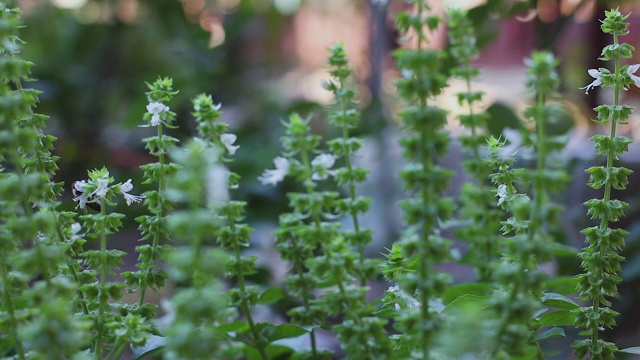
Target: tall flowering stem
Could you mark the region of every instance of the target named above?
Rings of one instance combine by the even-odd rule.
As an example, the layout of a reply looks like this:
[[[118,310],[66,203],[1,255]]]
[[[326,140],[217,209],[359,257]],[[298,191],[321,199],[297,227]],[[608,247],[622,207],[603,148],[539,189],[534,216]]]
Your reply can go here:
[[[146,84],[149,90],[146,94],[148,102],[147,111],[142,118],[145,124],[140,127],[156,127],[157,135],[143,139],[146,149],[159,161],[141,166],[144,171],[144,183],[157,185],[156,189],[149,191],[145,193],[145,203],[151,214],[138,217],[136,221],[140,223],[139,228],[142,233],[141,241],[148,241],[152,243],[137,246],[136,250],[139,254],[137,271],[122,273],[126,280],[127,285],[139,288],[139,294],[138,303],[128,309],[148,319],[152,319],[155,315],[155,304],[145,304],[145,299],[148,289],[158,290],[163,287],[167,275],[164,270],[156,268],[156,262],[164,256],[171,249],[170,245],[161,243],[170,238],[164,220],[173,203],[166,195],[167,178],[176,172],[179,166],[167,160],[167,156],[179,140],[164,133],[166,128],[174,128],[175,115],[167,105],[178,92],[173,90],[171,78],[160,78],[152,84]]]
[[[169,359],[233,359],[241,357],[239,353],[240,349],[231,345],[230,335],[217,327],[233,314],[227,304],[225,292],[220,279],[227,256],[215,246],[215,234],[222,224],[217,209],[210,207],[207,195],[207,172],[218,157],[216,150],[205,146],[200,142],[192,141],[183,148],[176,148],[171,153],[172,158],[181,168],[171,176],[166,178],[168,182],[167,193],[173,202],[182,205],[180,210],[174,210],[166,219],[167,227],[175,238],[177,247],[167,256],[171,278],[174,282],[183,286],[177,290],[167,309],[171,316],[166,333],[166,348],[164,358]]]
[[[366,358],[371,359],[388,357],[392,353],[384,326],[388,321],[371,315],[373,311],[372,306],[367,303],[366,295],[368,291],[367,280],[375,277],[378,271],[373,260],[365,257],[364,248],[372,240],[372,229],[361,228],[359,215],[366,213],[371,203],[371,198],[356,195],[356,185],[366,180],[367,169],[355,166],[353,162],[354,154],[362,147],[362,139],[351,136],[350,132],[357,127],[360,113],[352,107],[357,103],[355,99],[357,91],[347,86],[352,73],[342,43],[330,47],[329,72],[333,79],[324,83],[324,88],[334,93],[337,110],[329,112],[330,123],[342,131],[341,137],[328,141],[333,157],[344,160],[344,167],[329,171],[338,185],[348,189],[347,197],[336,199],[337,212],[351,218],[353,230],[341,230],[327,243],[323,242],[325,266],[321,266],[334,276],[339,291],[328,291],[323,298],[327,301],[327,313],[334,315],[346,314],[342,323],[334,328],[350,359]],[[354,278],[359,280],[359,286],[353,283]]]
[[[480,75],[480,69],[471,66],[471,62],[477,58],[478,52],[476,41],[476,32],[466,12],[452,7],[448,12],[449,18],[449,37],[451,58],[457,62],[457,66],[452,69],[452,75],[463,80],[466,86],[466,91],[457,94],[459,105],[465,109],[465,113],[458,116],[461,125],[468,129],[468,134],[462,135],[458,137],[463,147],[469,154],[469,159],[463,162],[464,169],[472,177],[472,181],[464,184],[460,198],[461,207],[458,214],[461,219],[468,219],[468,223],[456,232],[457,237],[469,243],[469,248],[463,260],[474,265],[479,282],[491,282],[494,278],[493,269],[496,259],[500,256],[499,243],[494,236],[499,231],[501,212],[495,205],[495,198],[489,185],[488,180],[492,170],[491,165],[481,159],[481,147],[486,144],[488,114],[477,109],[485,93],[472,90],[472,81]]]
[[[18,36],[21,26],[20,9],[10,8],[3,2],[0,6],[0,136],[0,261],[0,294],[3,342],[0,350],[6,357],[8,349],[14,358],[21,359],[36,357],[69,358],[81,347],[84,340],[82,333],[86,326],[74,316],[73,299],[76,285],[60,272],[66,265],[64,237],[70,230],[60,225],[56,199],[62,191],[62,184],[51,181],[57,168],[57,158],[51,154],[56,137],[42,133],[48,117],[34,112],[40,92],[34,89],[23,87],[23,82],[34,81],[29,77],[33,64],[20,56],[26,43]]]
[[[372,199],[356,195],[356,185],[366,180],[368,169],[357,167],[353,164],[354,154],[362,147],[362,139],[350,136],[350,132],[357,127],[360,116],[358,110],[352,107],[358,103],[355,99],[357,94],[356,90],[348,87],[348,82],[352,72],[342,44],[337,44],[330,48],[331,55],[329,59],[329,73],[335,79],[324,83],[324,87],[334,94],[337,110],[330,112],[329,117],[330,123],[341,130],[342,136],[327,142],[336,157],[344,159],[345,167],[338,169],[335,179],[339,186],[345,186],[348,190],[348,198],[337,200],[341,211],[350,216],[353,227],[353,231],[341,231],[342,235],[350,245],[358,248],[359,264],[358,275],[361,286],[365,286],[368,278],[375,277],[376,269],[372,261],[366,258],[364,253],[365,247],[372,239],[372,229],[363,229],[360,224],[359,215],[364,213],[368,210]]]
[[[97,277],[97,281],[91,282],[83,281],[80,289],[86,296],[87,307],[92,310],[89,317],[94,321],[94,333],[92,350],[96,359],[102,359],[103,351],[107,349],[114,333],[113,329],[119,326],[120,318],[113,313],[112,309],[121,298],[125,284],[108,280],[107,276],[114,273],[122,263],[122,259],[126,253],[115,249],[107,250],[107,235],[114,233],[123,226],[121,220],[125,215],[118,213],[107,213],[108,206],[114,205],[115,196],[121,193],[121,183],[111,185],[114,181],[105,167],[97,170],[89,171],[89,180],[73,183],[78,195],[75,199],[79,204],[78,206],[83,208],[88,204],[97,204],[100,208],[98,214],[89,214],[81,215],[80,218],[83,222],[83,228],[87,230],[89,237],[98,238],[100,246],[98,250],[88,250],[78,254],[84,261],[85,266],[90,270],[85,272],[86,279],[93,279]]]
[[[215,105],[210,95],[202,94],[193,99],[194,115],[196,119],[199,139],[206,146],[216,150],[217,156],[216,163],[210,165],[207,171],[207,198],[212,206],[219,212],[219,216],[225,220],[216,232],[217,241],[221,248],[227,251],[229,257],[225,262],[225,273],[237,281],[237,286],[228,290],[227,294],[229,298],[230,305],[240,310],[248,325],[250,340],[247,344],[255,349],[263,360],[270,359],[267,350],[267,342],[253,316],[251,309],[258,304],[261,296],[258,286],[248,284],[247,277],[257,272],[256,256],[243,256],[242,251],[249,246],[250,236],[252,228],[242,222],[244,220],[246,202],[229,200],[229,190],[238,188],[239,175],[229,171],[224,164],[231,161],[230,156],[234,155],[239,146],[235,145],[236,135],[227,132],[228,124],[221,122],[220,104]]]
[[[279,158],[281,163],[287,165],[280,167],[282,178],[289,174],[302,184],[306,192],[292,192],[287,194],[292,212],[280,214],[280,227],[275,231],[277,248],[284,260],[290,261],[293,265],[293,273],[286,278],[287,290],[294,296],[302,300],[302,304],[288,311],[292,321],[302,326],[311,326],[310,336],[311,348],[308,357],[313,359],[330,358],[330,353],[320,351],[317,347],[315,326],[325,320],[326,314],[318,303],[314,291],[327,274],[323,272],[317,273],[312,271],[316,254],[322,247],[322,242],[330,242],[336,234],[336,229],[332,224],[321,223],[324,214],[329,213],[333,208],[338,194],[334,192],[313,192],[317,185],[312,178],[310,156],[318,147],[321,139],[319,135],[312,134],[308,119],[304,119],[295,113],[289,117],[289,121],[284,123],[287,132],[283,138],[284,156]],[[263,183],[268,183],[268,172],[261,179]],[[326,177],[326,168],[319,166],[323,171]]]
[[[493,138],[490,143],[491,154],[489,161],[497,171],[490,176],[497,187],[498,204],[510,213],[511,217],[501,223],[505,246],[501,264],[497,268],[496,279],[505,289],[490,301],[500,316],[496,324],[495,345],[491,353],[492,358],[507,358],[530,353],[542,355],[540,348],[528,345],[534,329],[532,321],[536,312],[541,308],[542,286],[545,275],[537,271],[538,263],[551,260],[552,254],[552,239],[549,233],[549,226],[554,223],[559,208],[551,202],[548,195],[550,191],[559,189],[566,179],[563,172],[548,169],[548,160],[552,151],[561,150],[564,145],[560,139],[547,135],[545,128],[557,114],[559,110],[556,106],[548,104],[548,99],[552,98],[556,91],[560,81],[555,69],[558,62],[549,52],[537,52],[525,61],[527,68],[526,86],[535,94],[535,103],[525,111],[525,115],[534,125],[537,133],[528,140],[535,147],[537,168],[533,171],[512,168],[513,158],[504,159],[497,155],[500,150],[500,144]],[[518,192],[518,187],[522,188],[529,183],[533,183],[530,196]]]
[[[577,357],[581,359],[588,355],[590,359],[613,359],[617,349],[616,344],[600,339],[600,332],[606,327],[613,327],[618,313],[611,309],[611,298],[617,295],[617,284],[622,281],[618,273],[620,269],[620,263],[624,258],[618,253],[624,244],[624,237],[630,233],[620,228],[611,228],[611,223],[617,222],[624,214],[624,208],[629,205],[622,201],[610,198],[612,189],[620,190],[625,188],[628,182],[628,175],[633,172],[627,168],[614,166],[615,161],[627,151],[632,140],[626,137],[616,135],[617,125],[626,123],[634,108],[620,103],[620,93],[633,83],[638,84],[637,77],[632,74],[638,69],[637,65],[621,66],[621,59],[632,58],[633,46],[619,42],[619,37],[628,34],[629,23],[625,21],[630,15],[623,15],[616,9],[605,12],[605,19],[601,21],[601,29],[604,33],[613,35],[613,44],[605,46],[602,51],[600,60],[613,62],[613,72],[605,68],[588,70],[596,80],[586,87],[587,92],[592,87],[600,85],[604,88],[613,88],[614,96],[613,105],[601,105],[594,108],[597,114],[596,124],[610,126],[609,135],[597,135],[593,137],[596,153],[606,158],[606,164],[602,166],[595,166],[585,170],[589,175],[588,185],[595,189],[604,189],[603,199],[592,199],[584,202],[588,209],[587,213],[594,219],[599,219],[599,225],[586,228],[581,231],[585,236],[586,246],[579,255],[584,273],[576,276],[579,282],[580,299],[591,301],[591,305],[577,309],[577,325],[584,330],[579,333],[587,338],[577,340],[573,345]]]
[[[452,172],[437,164],[438,159],[446,153],[450,139],[449,134],[443,129],[447,122],[446,112],[430,103],[445,88],[447,78],[443,66],[444,53],[428,48],[426,32],[436,30],[441,18],[429,15],[430,8],[421,0],[415,2],[413,13],[400,13],[396,20],[397,28],[415,38],[417,48],[397,50],[394,55],[403,78],[396,82],[399,95],[407,102],[406,108],[401,112],[403,137],[400,144],[407,163],[399,173],[411,198],[400,202],[407,225],[399,244],[405,257],[415,262],[415,272],[401,273],[396,280],[403,291],[410,296],[415,296],[419,305],[400,310],[396,318],[403,334],[400,345],[410,352],[419,352],[422,359],[429,359],[431,355],[432,340],[441,323],[440,315],[431,304],[438,300],[449,280],[448,276],[435,270],[434,265],[449,258],[449,242],[439,236],[438,223],[452,217],[453,205],[451,199],[443,197],[442,193],[447,187]]]

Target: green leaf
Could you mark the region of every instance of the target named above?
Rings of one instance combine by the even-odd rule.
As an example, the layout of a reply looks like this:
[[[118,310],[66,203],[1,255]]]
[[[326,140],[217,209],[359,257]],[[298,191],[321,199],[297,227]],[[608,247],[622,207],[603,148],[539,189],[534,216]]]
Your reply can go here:
[[[487,296],[496,288],[490,284],[480,283],[466,283],[452,286],[447,289],[442,296],[442,300],[445,305],[447,305],[459,298],[466,295],[473,295],[482,297]]]
[[[497,138],[501,136],[505,128],[518,129],[522,129],[523,126],[518,115],[514,112],[512,108],[502,103],[496,102],[491,105],[487,110],[491,117],[491,121],[486,122],[490,134]]]
[[[132,358],[135,360],[141,359],[150,355],[159,353],[163,351],[166,343],[166,338],[161,336],[154,335],[150,335],[146,342],[144,346],[138,347],[132,346]],[[154,356],[155,358],[160,356]]]
[[[380,310],[374,312],[373,315],[377,317],[389,319],[394,317],[396,314],[398,312],[393,309],[389,308],[384,308]]]
[[[272,342],[281,339],[288,338],[292,338],[300,336],[309,332],[304,328],[294,324],[280,324],[275,326],[266,326],[263,330],[263,332],[269,342]]]
[[[545,292],[563,294],[563,295],[576,294],[578,285],[578,280],[572,277],[562,276],[545,281],[543,285],[543,289]]]
[[[555,293],[545,293],[542,299],[543,304],[548,305],[546,306],[567,310],[571,310],[581,307],[571,299],[563,295]]]
[[[555,257],[575,257],[576,255],[580,250],[574,247],[558,243],[553,243],[552,246],[552,250]]]
[[[455,310],[460,309],[464,311],[470,309],[470,308],[479,309],[486,307],[489,297],[490,296],[480,296],[467,294],[457,298],[451,302],[443,309],[443,313],[450,313]]]
[[[283,290],[280,288],[272,288],[265,290],[260,296],[258,302],[258,304],[272,304],[284,298],[285,296]]]
[[[533,338],[533,341],[538,341],[549,338],[554,337],[566,337],[566,335],[563,328],[558,327],[554,327],[535,335]]]
[[[247,322],[239,321],[235,321],[237,322],[232,322],[223,324],[218,326],[217,329],[224,332],[234,332],[243,333],[249,329],[249,326]]]
[[[290,357],[286,355],[293,354],[293,350],[289,347],[275,344],[271,344],[266,347],[266,351],[269,359],[276,359],[280,358],[283,359],[287,359]],[[250,345],[244,347],[244,352],[246,360],[264,360],[258,349]]]
[[[538,326],[571,326],[575,324],[576,314],[570,311],[562,310],[563,311],[548,312],[541,316],[538,321]]]
[[[632,347],[618,350],[618,352],[633,354],[640,354],[640,346],[635,346],[637,347]]]
[[[528,360],[537,359],[538,354],[539,350],[537,346],[529,345],[524,347],[520,355],[513,355],[509,357],[509,360]]]
[[[293,353],[293,349],[289,347],[281,345],[275,344],[270,344],[266,349],[270,359],[285,358],[289,358],[282,355],[284,355]]]

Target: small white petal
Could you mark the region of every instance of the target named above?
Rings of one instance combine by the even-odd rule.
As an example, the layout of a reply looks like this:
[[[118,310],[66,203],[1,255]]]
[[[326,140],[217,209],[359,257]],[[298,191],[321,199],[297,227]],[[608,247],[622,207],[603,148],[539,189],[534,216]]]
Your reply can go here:
[[[627,69],[627,73],[632,81],[634,82],[635,86],[640,87],[640,77],[634,75],[636,71],[640,68],[640,64],[636,64],[634,65],[630,65]]]
[[[85,180],[80,180],[82,181],[78,181],[74,182],[73,186],[76,190],[80,192],[84,192],[84,188],[86,185],[87,184]]]
[[[152,114],[158,114],[164,111],[168,111],[169,107],[159,102],[152,102],[146,106],[147,111]]]
[[[601,73],[599,70],[595,69],[589,69],[588,72],[588,74],[592,77],[596,79],[600,79]]]
[[[107,178],[98,178],[97,181],[98,185],[94,191],[90,194],[89,193],[90,198],[92,196],[103,197],[106,195],[108,188],[109,183],[109,179]]]
[[[85,190],[87,183],[85,180],[81,180],[73,183],[73,193],[74,197],[73,200],[79,203],[76,207],[77,208],[83,209],[85,207],[88,200],[89,194],[86,193]]]
[[[412,70],[406,69],[402,69],[401,72],[401,76],[406,79],[409,79],[413,77],[414,73]]]
[[[315,181],[324,180],[329,176],[334,176],[338,172],[328,170],[334,165],[336,160],[334,156],[330,154],[320,154],[313,159],[311,163],[312,167],[316,168],[319,172],[314,172],[310,178]],[[322,168],[318,170],[317,168]]]
[[[162,112],[169,111],[169,107],[161,103],[157,102],[152,102],[146,106],[148,113],[152,114],[152,118],[150,122],[150,125],[155,126],[159,125],[161,121],[161,119],[160,115]]]
[[[79,196],[74,198],[73,200],[78,202],[78,205],[75,207],[77,208],[84,209],[88,200],[88,195],[85,193],[83,193]]]
[[[74,235],[78,233],[81,229],[81,225],[79,223],[75,223],[71,225],[71,230]]]
[[[289,172],[289,162],[287,158],[281,157],[276,157],[273,162],[277,168],[273,170],[269,169],[264,171],[263,175],[258,178],[258,179],[262,184],[266,185],[270,184],[275,186],[278,182],[282,181]]]
[[[223,134],[219,137],[221,141],[227,149],[229,151],[230,155],[234,155],[239,146],[235,146],[233,145],[237,139],[237,135],[228,133],[227,134]]]
[[[285,171],[288,173],[289,167],[289,161],[287,158],[281,157],[276,157],[273,162],[278,170]]]
[[[120,191],[124,194],[125,193],[127,193],[133,189],[133,187],[132,182],[131,184],[132,179],[128,179],[127,182],[123,183],[120,187]]]
[[[228,185],[230,172],[223,165],[215,164],[210,167],[207,176],[206,191],[208,200],[212,202],[227,202],[229,199]]]
[[[497,190],[496,195],[499,199],[497,205],[501,205],[504,201],[507,195],[507,188],[506,184],[502,184],[500,185],[499,185]]]
[[[151,119],[150,124],[152,126],[158,126],[160,124],[161,120],[159,115],[158,114],[154,114]]]
[[[131,205],[132,202],[138,203],[142,201],[145,197],[146,196],[136,195],[125,193],[123,195],[127,204],[127,205]]]
[[[132,190],[133,186],[131,182],[133,180],[129,179],[124,183],[120,186],[120,191],[123,196],[124,197],[127,204],[127,205],[131,205],[132,202],[138,203],[142,201],[145,197],[146,196],[129,194],[128,192]]]
[[[333,155],[329,154],[320,154],[313,159],[311,163],[312,166],[321,166],[327,169],[331,168],[335,163],[335,158]]]
[[[593,88],[601,85],[602,83],[601,77],[601,73],[599,70],[595,69],[589,69],[588,71],[589,75],[595,79],[593,82],[584,87],[578,88],[581,89],[585,89],[585,94],[588,94],[588,91]]]

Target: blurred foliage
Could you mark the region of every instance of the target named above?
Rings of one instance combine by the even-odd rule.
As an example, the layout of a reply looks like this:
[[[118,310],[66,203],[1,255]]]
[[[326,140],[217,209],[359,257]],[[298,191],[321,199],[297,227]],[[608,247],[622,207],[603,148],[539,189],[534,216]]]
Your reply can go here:
[[[273,96],[264,93],[264,89],[256,88],[255,73],[278,63],[277,46],[262,46],[263,53],[256,58],[246,53],[252,42],[277,43],[288,20],[271,9],[253,6],[251,1],[242,1],[233,13],[223,14],[226,42],[221,46],[209,48],[210,33],[188,19],[181,2],[174,0],[140,0],[139,18],[132,22],[124,22],[113,14],[100,21],[84,24],[81,10],[62,10],[47,2],[26,11],[24,37],[28,44],[23,55],[36,63],[33,76],[37,81],[34,86],[43,91],[38,111],[51,116],[48,129],[60,138],[55,147],[62,159],[60,176],[68,183],[90,169],[111,164],[121,171],[139,173],[137,166],[145,162],[140,139],[148,134],[138,128],[147,102],[143,95],[146,82],[152,82],[159,76],[172,76],[179,94],[170,106],[177,113],[182,133],[193,130],[190,99],[202,92],[211,93],[216,102],[222,102],[227,109],[241,108],[241,116],[230,120],[241,121],[243,126],[238,130],[247,154],[251,154],[251,143],[258,147],[264,140],[265,124],[278,124],[277,119],[282,111]],[[106,12],[115,5],[116,1],[94,0],[94,5],[103,6]],[[262,134],[257,143],[248,139],[253,134]]]
[[[26,28],[20,33],[27,44],[22,55],[35,63],[33,78],[38,80],[32,86],[43,91],[37,112],[51,116],[47,131],[59,137],[55,152],[61,157],[59,179],[68,185],[84,176],[86,170],[106,166],[125,180],[142,176],[138,166],[149,161],[142,148],[141,138],[150,134],[139,127],[147,102],[143,95],[146,82],[152,83],[158,76],[171,76],[180,92],[169,106],[177,115],[181,133],[173,135],[180,137],[194,132],[190,99],[202,92],[211,93],[214,101],[223,103],[223,121],[229,122],[242,147],[231,167],[244,178],[237,197],[250,202],[249,217],[270,216],[286,208],[286,198],[282,194],[291,185],[285,182],[281,188],[258,186],[255,180],[264,167],[270,166],[282,134],[280,122],[291,111],[317,113],[321,105],[307,100],[285,101],[276,87],[268,82],[295,66],[295,59],[285,54],[283,42],[291,30],[292,16],[279,12],[270,0],[241,0],[233,10],[223,11],[215,7],[223,1],[207,0],[203,11],[209,11],[224,26],[224,44],[210,48],[211,36],[184,7],[184,2],[176,0],[138,0],[138,16],[133,22],[117,16],[113,10],[121,0],[89,0],[87,5],[104,11],[99,21],[90,21],[81,10],[63,10],[46,0],[14,1],[23,8]],[[500,22],[495,19],[509,17],[538,6],[540,1],[489,0],[470,11],[478,36],[479,47],[491,46],[500,34]],[[628,215],[629,243],[625,253],[628,262],[622,267],[626,282],[622,286],[622,306],[630,308],[639,299],[640,267],[640,229],[637,207],[631,207]],[[553,23],[544,24],[536,20],[536,47],[553,49],[571,21],[571,16],[563,16]],[[498,135],[504,127],[522,128],[516,111],[507,105],[495,103],[488,110],[493,116],[491,131]],[[382,119],[382,104],[374,97],[370,106],[363,111],[364,118]],[[587,60],[581,59],[580,68],[569,58],[566,71],[578,72],[586,80]],[[638,322],[634,315],[620,320],[619,333],[636,328]],[[581,40],[586,50],[599,49],[601,39],[587,38]],[[568,260],[559,267],[568,274],[577,269],[577,263]],[[597,1],[597,8],[608,8],[625,2],[606,0]],[[387,123],[381,120],[364,131],[381,132]],[[395,35],[390,26],[378,41],[389,42]],[[568,210],[573,222],[584,213],[581,208]],[[568,120],[557,126],[558,133],[565,133],[572,123]],[[630,190],[625,195],[631,204],[637,203],[637,196]],[[362,11],[367,11],[366,0],[352,0],[361,5]],[[389,24],[391,17],[384,11],[381,18]],[[305,0],[316,5],[330,0]],[[572,186],[586,187],[580,178]],[[588,98],[590,103],[596,100],[594,91]],[[73,206],[67,189],[67,206]],[[322,124],[314,130],[325,131]],[[401,2],[390,0],[389,6]],[[580,0],[581,7],[588,0]],[[585,164],[571,164],[579,168]]]

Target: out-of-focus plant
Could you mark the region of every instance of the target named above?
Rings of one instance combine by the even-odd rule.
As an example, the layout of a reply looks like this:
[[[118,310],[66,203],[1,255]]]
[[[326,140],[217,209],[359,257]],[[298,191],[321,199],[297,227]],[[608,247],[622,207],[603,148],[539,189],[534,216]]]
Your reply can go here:
[[[447,122],[447,113],[435,105],[434,97],[441,94],[447,83],[447,75],[444,70],[445,53],[428,47],[427,32],[435,30],[441,23],[442,19],[430,13],[430,7],[423,1],[416,1],[412,12],[400,13],[396,19],[396,25],[400,31],[413,38],[417,43],[414,49],[401,49],[394,54],[402,76],[396,83],[399,96],[407,103],[401,113],[403,136],[400,143],[405,164],[400,172],[400,176],[409,195],[401,204],[406,225],[397,246],[387,256],[390,261],[385,264],[386,274],[394,273],[395,277],[390,279],[398,283],[400,289],[389,293],[401,298],[416,297],[402,305],[394,319],[402,334],[395,339],[394,346],[399,353],[429,359],[432,355],[432,341],[441,324],[441,318],[436,306],[446,286],[450,280],[448,275],[435,269],[435,265],[449,259],[449,242],[440,236],[439,224],[451,217],[453,209],[452,199],[442,196],[452,172],[437,162],[447,151],[450,140],[449,133],[443,129]],[[413,266],[393,271],[398,253]]]
[[[544,272],[537,271],[538,264],[549,261],[552,257],[553,241],[548,230],[556,221],[558,214],[557,207],[550,199],[548,193],[553,190],[558,191],[566,177],[564,173],[549,169],[547,164],[553,151],[560,150],[564,145],[560,138],[549,136],[546,132],[546,127],[557,116],[558,110],[556,106],[547,102],[554,96],[559,83],[559,78],[556,72],[557,61],[549,52],[539,52],[533,54],[531,58],[525,61],[528,66],[526,84],[535,95],[534,104],[524,112],[533,123],[536,131],[532,141],[535,150],[536,170],[513,169],[514,159],[510,156],[502,159],[498,153],[501,149],[501,144],[493,138],[490,143],[491,152],[490,161],[496,172],[490,176],[497,189],[498,205],[509,212],[511,216],[502,223],[503,258],[496,270],[496,279],[504,288],[491,301],[499,317],[496,323],[495,346],[491,351],[492,358],[508,358],[525,354],[537,354],[542,357],[540,349],[530,344],[535,330],[534,320],[542,306]],[[531,189],[528,195],[518,190],[530,183]]]
[[[495,261],[500,255],[499,249],[500,245],[495,236],[499,230],[501,213],[496,206],[495,197],[489,186],[489,176],[492,171],[491,166],[481,158],[481,154],[489,133],[487,128],[488,114],[478,109],[485,93],[472,90],[472,81],[480,75],[480,69],[471,66],[471,62],[477,58],[478,52],[475,30],[466,12],[453,8],[448,11],[450,29],[449,33],[450,49],[451,58],[455,60],[458,65],[452,69],[452,75],[465,81],[467,91],[458,93],[458,103],[465,108],[465,113],[457,117],[461,125],[465,127],[469,133],[458,137],[462,145],[471,156],[463,164],[465,172],[471,176],[473,180],[463,186],[460,198],[461,207],[459,211],[459,216],[466,224],[456,232],[456,236],[469,243],[469,248],[463,260],[474,265],[479,282],[489,282],[494,280],[493,268]]]
[[[166,216],[173,206],[173,202],[167,197],[167,186],[168,178],[178,170],[179,166],[169,161],[167,157],[179,140],[164,133],[168,129],[174,128],[175,115],[167,105],[177,92],[172,89],[172,78],[159,79],[152,84],[147,84],[149,90],[146,94],[149,103],[146,107],[147,111],[143,117],[145,123],[142,127],[156,127],[157,135],[142,139],[150,153],[159,161],[141,166],[144,171],[144,184],[154,184],[158,188],[144,193],[144,203],[148,208],[151,215],[144,215],[136,218],[142,235],[141,241],[150,241],[150,244],[138,245],[135,250],[139,253],[137,271],[128,271],[123,273],[127,285],[139,291],[138,302],[132,306],[127,306],[127,310],[148,319],[154,319],[156,306],[152,304],[144,304],[148,289],[158,291],[163,288],[167,275],[163,269],[157,268],[157,264],[170,249],[169,245],[165,243],[170,237],[166,225]]]
[[[357,93],[350,85],[351,68],[342,45],[330,48],[329,65],[331,80],[323,84],[336,98],[327,118],[340,134],[326,142],[314,132],[309,119],[293,113],[283,124],[282,153],[258,180],[273,187],[286,179],[293,188],[287,195],[290,211],[279,215],[280,226],[274,231],[278,253],[291,270],[284,283],[265,289],[251,282],[257,271],[257,256],[244,253],[251,244],[252,229],[245,223],[245,202],[231,199],[231,194],[240,184],[240,177],[228,169],[241,143],[222,120],[220,108],[210,95],[197,95],[192,102],[198,136],[179,148],[177,139],[164,133],[179,121],[168,105],[175,95],[172,78],[160,78],[148,87],[144,124],[158,133],[143,140],[154,161],[143,166],[145,183],[153,188],[141,195],[133,194],[133,180],[118,182],[106,168],[88,171],[88,178],[70,184],[77,213],[57,211],[62,184],[51,182],[59,160],[51,154],[55,138],[44,134],[45,117],[34,112],[39,92],[23,88],[32,65],[19,57],[24,43],[16,36],[20,23],[19,11],[0,6],[0,148],[0,355],[17,359],[120,359],[129,346],[136,360],[157,355],[167,359],[245,358],[250,359],[416,359],[472,357],[482,359],[542,359],[546,356],[539,341],[564,334],[561,325],[576,325],[584,329],[574,347],[579,358],[612,359],[617,352],[639,353],[638,348],[618,350],[616,345],[601,339],[602,328],[615,324],[610,298],[617,294],[624,229],[610,229],[628,204],[611,198],[611,190],[625,188],[631,171],[613,164],[628,149],[629,139],[616,135],[617,124],[625,124],[633,108],[619,103],[621,90],[640,83],[635,73],[640,65],[621,65],[620,59],[631,58],[632,47],[617,40],[627,32],[626,18],[617,10],[607,11],[601,28],[615,38],[602,52],[601,60],[613,60],[615,70],[588,70],[594,81],[583,89],[599,86],[614,89],[614,104],[595,107],[599,124],[611,124],[610,135],[595,135],[596,151],[607,157],[606,165],[587,169],[591,188],[604,188],[604,199],[586,201],[589,216],[600,219],[600,225],[584,229],[588,245],[579,256],[586,273],[576,276],[580,297],[593,303],[582,308],[567,295],[547,291],[549,275],[538,270],[539,263],[550,261],[555,247],[551,231],[559,216],[552,194],[562,186],[566,174],[550,165],[553,152],[562,149],[563,141],[547,133],[559,111],[553,101],[559,82],[554,55],[537,51],[527,61],[526,85],[536,97],[524,114],[534,132],[523,134],[525,144],[534,148],[535,169],[520,169],[512,156],[504,156],[503,141],[486,135],[486,118],[473,107],[483,96],[469,87],[478,70],[469,66],[477,49],[465,12],[450,10],[451,53],[457,61],[452,74],[466,80],[467,90],[456,96],[468,112],[459,118],[471,134],[460,139],[471,156],[463,167],[478,185],[461,193],[462,215],[470,217],[470,226],[457,232],[473,245],[468,258],[478,271],[479,282],[447,286],[450,278],[436,266],[453,258],[441,231],[453,212],[453,201],[443,195],[452,172],[439,164],[449,145],[446,113],[434,105],[448,81],[444,52],[428,49],[426,33],[440,26],[442,19],[431,16],[425,1],[414,1],[414,11],[398,15],[398,29],[415,37],[415,47],[397,51],[396,57],[402,76],[396,85],[403,104],[400,146],[405,163],[400,175],[409,197],[400,203],[407,226],[379,266],[363,252],[371,238],[371,230],[362,227],[361,218],[369,209],[371,199],[356,194],[368,171],[354,165],[363,139],[353,137],[360,115],[355,108]],[[125,216],[111,210],[122,200],[128,205],[144,202],[150,214],[137,218],[145,245],[138,246],[138,270],[117,276],[125,252],[115,249],[108,240],[120,230]],[[259,310],[278,302],[289,317],[274,323]],[[162,292],[163,317],[158,318],[149,291]],[[390,282],[382,294],[371,291],[379,271]],[[505,209],[509,217],[501,222],[495,206]],[[323,346],[326,338],[335,338],[336,349]],[[305,339],[310,346],[294,346],[295,338]],[[122,296],[126,290],[139,293],[132,299]]]
[[[30,74],[33,63],[25,60],[20,55],[26,43],[17,35],[21,25],[20,10],[7,7],[3,2],[0,6],[0,113],[0,272],[0,314],[3,337],[0,343],[0,354],[22,359],[38,354],[52,359],[69,357],[87,343],[90,323],[74,316],[74,298],[78,284],[63,271],[71,261],[67,261],[67,255],[74,241],[73,237],[78,231],[78,225],[72,226],[72,215],[57,213],[58,197],[62,190],[62,184],[53,182],[52,178],[57,170],[57,158],[51,154],[55,137],[43,133],[47,117],[36,113],[34,109],[38,102],[39,91],[22,86],[31,80]]]

